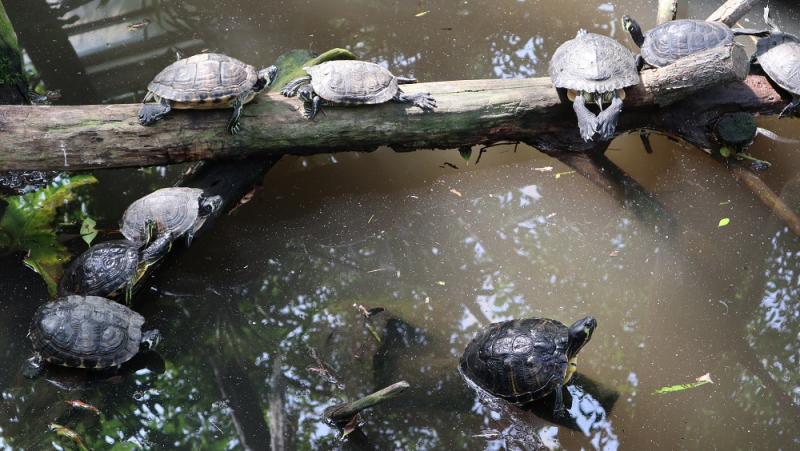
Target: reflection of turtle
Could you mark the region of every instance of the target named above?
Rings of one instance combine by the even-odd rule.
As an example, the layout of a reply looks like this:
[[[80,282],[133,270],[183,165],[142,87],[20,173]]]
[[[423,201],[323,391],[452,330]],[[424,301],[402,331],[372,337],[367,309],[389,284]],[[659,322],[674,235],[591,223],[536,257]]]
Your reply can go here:
[[[163,69],[148,86],[149,91],[143,102],[153,99],[158,103],[145,104],[138,112],[140,122],[145,125],[153,123],[168,113],[173,109],[202,109],[235,108],[226,129],[233,135],[239,130],[239,119],[243,105],[251,101],[255,95],[270,85],[277,75],[277,69],[273,66],[256,72],[255,68],[227,55],[204,53],[180,60]]]
[[[404,93],[399,89],[398,84],[415,83],[415,79],[394,76],[390,71],[376,64],[362,61],[338,60],[303,68],[309,75],[294,79],[281,89],[281,93],[288,97],[296,96],[312,105],[304,111],[304,117],[311,120],[323,105],[353,105],[376,104],[392,101],[412,104],[426,111],[436,107],[436,103],[429,93]]]
[[[622,101],[625,95],[623,88],[638,84],[640,80],[633,54],[614,39],[580,30],[575,38],[564,43],[556,50],[550,62],[549,73],[553,84],[558,88],[566,88],[569,99],[573,101],[573,107],[577,115],[581,135],[584,141],[591,141],[597,132],[604,141],[612,139],[622,107]],[[601,110],[597,117],[589,111],[585,105],[586,101],[596,103]],[[609,107],[603,112],[602,103],[612,102]]]
[[[144,243],[138,244],[128,240],[119,240],[109,241],[93,246],[74,260],[66,270],[59,283],[59,295],[79,294],[114,298],[123,293],[125,301],[129,302],[140,281],[147,273],[150,267],[167,254],[171,246],[172,236],[170,231],[155,238],[156,224],[151,221],[146,229]]]
[[[74,368],[102,369],[113,368],[129,360],[140,351],[153,349],[161,339],[158,330],[142,332],[141,327],[145,321],[142,316],[125,306],[101,297],[73,295],[57,299],[40,307],[34,315],[28,334],[36,354],[25,364],[24,373],[27,377],[35,377],[40,371],[42,362]]]
[[[185,187],[174,187],[160,189],[133,202],[126,210],[123,215],[121,232],[127,239],[140,244],[145,241],[147,237],[146,231],[148,221],[154,221],[158,226],[158,234],[171,233],[176,239],[184,234],[186,238],[186,246],[190,245],[195,233],[203,224],[210,214],[219,209],[222,204],[222,198],[218,196],[207,197],[201,189]]]
[[[792,94],[793,99],[782,111],[779,116],[781,118],[789,116],[793,110],[800,102],[800,40],[794,36],[780,31],[777,26],[769,17],[769,9],[765,8],[764,19],[773,30],[770,37],[760,39],[757,44],[756,56],[760,65],[769,77],[780,86]]]
[[[641,57],[636,60],[640,69],[644,62],[652,66],[661,67],[671,64],[679,59],[701,51],[733,43],[735,35],[750,35],[763,36],[768,35],[769,31],[749,29],[732,29],[721,22],[690,19],[683,19],[666,22],[644,33],[638,23],[628,15],[623,15],[622,20],[623,28],[628,32],[636,45],[641,48]]]
[[[598,323],[593,317],[585,317],[569,327],[555,320],[540,318],[527,318],[491,324],[478,334],[467,346],[460,360],[460,370],[471,381],[494,395],[520,405],[539,399],[554,391],[556,395],[555,413],[560,414],[563,410],[561,387],[569,381],[577,366],[577,353],[590,339]]]

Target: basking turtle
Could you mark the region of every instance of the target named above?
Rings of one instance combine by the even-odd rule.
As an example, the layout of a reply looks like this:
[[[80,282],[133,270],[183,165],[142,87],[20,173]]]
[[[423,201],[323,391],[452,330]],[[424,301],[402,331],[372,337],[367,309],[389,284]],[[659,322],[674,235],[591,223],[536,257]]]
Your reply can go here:
[[[158,226],[158,234],[170,233],[176,239],[181,236],[185,236],[187,248],[190,245],[196,231],[200,229],[210,214],[219,209],[222,204],[222,198],[218,196],[206,196],[202,189],[183,187],[173,187],[160,189],[133,202],[123,214],[121,232],[127,239],[137,243],[145,242],[147,238],[147,221],[154,221]]]
[[[643,32],[639,24],[628,15],[623,15],[622,20],[623,28],[628,32],[636,45],[641,48],[641,55],[637,57],[637,66],[640,70],[644,62],[652,66],[661,67],[671,64],[679,59],[701,51],[733,43],[735,36],[742,35],[769,36],[769,31],[765,30],[743,29],[732,29],[721,22],[690,19],[675,20],[663,23],[650,30]]]
[[[296,96],[312,105],[305,108],[304,117],[311,120],[323,105],[342,106],[376,104],[392,101],[412,104],[426,111],[436,108],[436,102],[427,92],[413,93],[403,93],[397,85],[402,84],[415,83],[416,79],[395,76],[386,69],[374,63],[350,60],[335,60],[312,66],[303,68],[309,75],[296,78],[281,89],[281,93],[288,97]]]
[[[549,64],[549,74],[554,85],[558,88],[566,88],[568,97],[573,103],[573,108],[577,116],[581,135],[584,141],[591,141],[596,133],[604,140],[612,140],[625,95],[623,88],[638,84],[640,80],[633,54],[618,42],[610,37],[587,32],[581,29],[575,38],[564,43],[556,50]],[[601,111],[598,117],[591,113],[585,105],[587,101],[598,105]],[[602,104],[611,102],[610,106],[604,111]]]
[[[34,356],[26,362],[23,372],[27,377],[34,377],[39,374],[42,362],[73,368],[103,369],[114,368],[129,360],[139,352],[155,348],[161,337],[157,330],[142,332],[141,327],[145,320],[141,315],[123,305],[101,297],[71,295],[43,305],[35,312],[28,334],[35,352]]]
[[[776,24],[769,18],[769,8],[765,7],[764,19],[773,30],[770,36],[759,40],[757,44],[756,56],[760,65],[769,77],[781,87],[793,95],[792,101],[783,109],[779,116],[781,118],[789,116],[797,105],[800,104],[800,41],[797,37],[780,31]]]
[[[79,294],[114,298],[123,293],[127,304],[140,283],[151,267],[168,253],[172,242],[172,232],[156,236],[156,224],[151,220],[145,228],[146,232],[143,243],[136,243],[130,240],[116,240],[104,242],[90,248],[73,261],[64,273],[59,283],[59,295]]]
[[[470,341],[460,359],[460,371],[472,382],[496,396],[520,405],[539,399],[555,391],[556,395],[555,415],[561,415],[564,409],[561,388],[569,381],[577,366],[577,353],[590,340],[598,322],[590,316],[576,322],[569,328],[560,322],[552,319],[538,318],[519,319],[491,324]]]
[[[239,60],[225,55],[210,53],[203,53],[177,61],[161,71],[148,86],[149,91],[143,101],[145,105],[140,109],[138,115],[141,124],[146,125],[155,122],[173,109],[202,109],[235,108],[226,128],[232,135],[239,131],[239,119],[243,105],[251,101],[257,93],[261,92],[273,82],[277,74],[277,69],[274,65],[258,71],[252,66],[246,64]],[[145,103],[152,99],[157,103]]]

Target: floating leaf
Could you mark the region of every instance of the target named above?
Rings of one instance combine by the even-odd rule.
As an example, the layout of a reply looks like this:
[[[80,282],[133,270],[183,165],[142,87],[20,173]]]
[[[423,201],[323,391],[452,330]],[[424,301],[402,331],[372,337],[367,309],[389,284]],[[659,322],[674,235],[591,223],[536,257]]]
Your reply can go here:
[[[729,199],[728,201],[720,202],[719,205],[726,205],[732,202]]]
[[[555,174],[555,178],[558,179],[563,175],[566,175],[571,174],[577,172],[575,171],[568,171],[566,172],[562,172]]]
[[[659,389],[650,394],[662,394],[685,390],[687,389],[694,388],[713,382],[710,377],[710,373],[706,373],[706,374],[695,379],[697,382],[672,386],[668,387],[663,387]]]
[[[57,242],[52,224],[55,219],[56,209],[75,197],[74,188],[97,182],[92,175],[79,175],[68,177],[63,175],[58,177],[46,188],[19,196],[8,198],[8,208],[0,223],[0,248],[6,248],[10,251],[22,251],[27,252],[25,263],[43,277],[52,295],[56,294],[56,281],[63,271],[62,265],[71,255],[64,246]]]
[[[90,246],[93,240],[97,235],[98,231],[96,228],[96,221],[89,217],[86,217],[81,224],[80,233],[84,241]]]
[[[438,281],[437,284],[443,286],[445,285],[445,282],[443,281]]]
[[[414,16],[416,17],[420,17],[425,15],[431,11],[424,11],[419,13],[418,13]]]
[[[719,221],[718,227],[723,227],[729,224],[730,220],[729,218],[724,218]]]
[[[472,152],[472,148],[470,147],[467,147],[459,150],[460,155],[465,161],[468,164],[471,157]]]
[[[730,148],[724,146],[720,148],[719,151],[722,156],[726,158],[730,157],[732,152]]]

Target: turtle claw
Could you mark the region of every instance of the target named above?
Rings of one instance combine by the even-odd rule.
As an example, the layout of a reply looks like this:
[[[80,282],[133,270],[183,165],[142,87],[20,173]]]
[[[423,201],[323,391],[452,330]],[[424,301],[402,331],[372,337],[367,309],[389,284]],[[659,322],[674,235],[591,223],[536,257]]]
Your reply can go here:
[[[578,119],[580,134],[584,141],[592,141],[594,136],[598,132],[599,122],[597,117],[589,111],[585,104],[585,99],[583,95],[577,95],[573,103],[573,108]]]
[[[611,105],[597,116],[598,124],[598,132],[603,140],[611,140],[614,135],[615,129],[617,125],[619,116],[621,112],[623,103],[621,98],[615,93],[613,96]]]
[[[139,110],[138,115],[139,120],[142,125],[148,125],[155,122],[171,111],[171,106],[169,101],[162,100],[160,103],[151,103],[143,105],[141,109]]]
[[[425,111],[429,111],[437,107],[435,99],[431,96],[429,92],[421,92],[417,93],[399,93],[396,98],[399,102],[412,104],[420,108]]]

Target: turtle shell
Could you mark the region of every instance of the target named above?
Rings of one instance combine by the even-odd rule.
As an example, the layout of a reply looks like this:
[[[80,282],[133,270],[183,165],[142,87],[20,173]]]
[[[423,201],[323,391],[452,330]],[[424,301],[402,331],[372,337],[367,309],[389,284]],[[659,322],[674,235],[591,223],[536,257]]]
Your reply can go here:
[[[770,37],[758,39],[756,55],[760,64],[769,77],[780,86],[793,94],[800,94],[800,40],[792,35],[778,31],[773,31]]]
[[[590,93],[603,93],[610,92],[630,86],[638,84],[640,80],[633,54],[620,43],[609,37],[580,30],[575,38],[564,43],[556,50],[550,62],[549,71],[553,84],[557,87]]]
[[[542,318],[526,318],[491,324],[478,334],[467,346],[460,360],[460,367],[464,375],[476,384],[494,395],[517,404],[522,404],[542,398],[555,390],[564,384],[568,367],[567,349],[569,338],[569,328],[559,321]]]
[[[170,232],[176,238],[188,232],[192,233],[200,227],[205,219],[200,216],[200,201],[204,194],[203,190],[195,188],[183,187],[171,187],[157,190],[133,202],[126,210],[123,215],[121,232],[127,239],[137,243],[145,242],[147,222],[151,220],[156,222],[159,234]]]
[[[129,240],[115,240],[98,244],[90,248],[73,261],[65,271],[59,283],[59,296],[65,296],[71,294],[81,294],[113,297],[123,292],[126,285],[131,279],[137,279],[139,259],[139,246]]]
[[[734,39],[734,32],[726,25],[719,22],[690,19],[681,19],[664,23],[644,33],[645,40],[641,48],[641,54],[645,61],[653,66],[662,67],[673,63],[679,59],[698,52],[732,43]]]
[[[149,91],[161,98],[170,99],[172,108],[183,109],[191,108],[196,109],[225,108],[231,107],[234,99],[255,85],[258,78],[257,70],[252,66],[234,58],[222,54],[204,53],[179,60],[163,69],[148,85]]]
[[[394,98],[398,91],[398,82],[396,77],[386,69],[376,64],[362,61],[338,60],[303,68],[312,78],[311,83],[313,89],[318,96],[334,104],[346,105],[369,104],[377,104],[386,102]]]
[[[73,295],[57,299],[42,306],[35,312],[28,334],[35,350],[45,362],[68,367],[98,369],[110,368],[126,362],[139,352],[142,338],[141,327],[145,321],[142,316],[125,306],[101,297]]]

